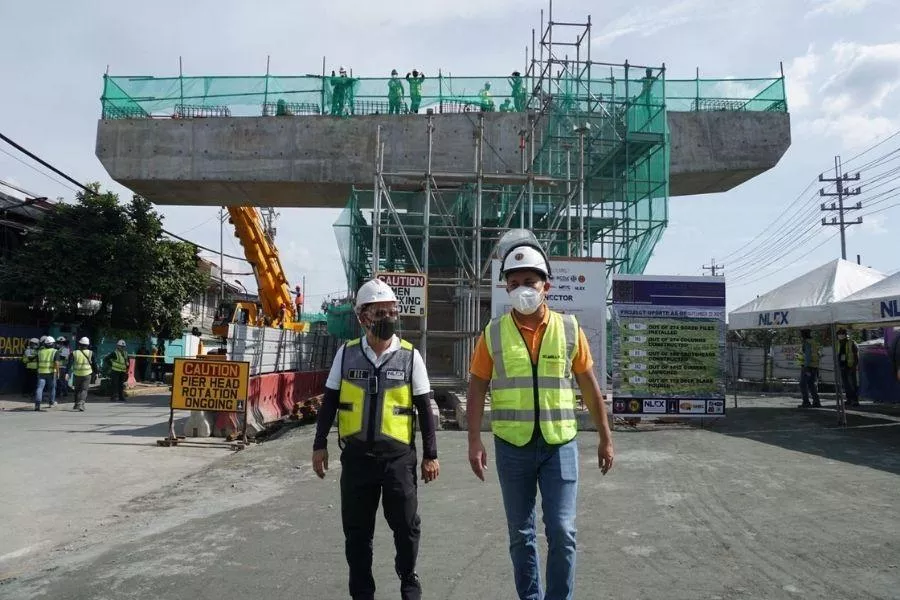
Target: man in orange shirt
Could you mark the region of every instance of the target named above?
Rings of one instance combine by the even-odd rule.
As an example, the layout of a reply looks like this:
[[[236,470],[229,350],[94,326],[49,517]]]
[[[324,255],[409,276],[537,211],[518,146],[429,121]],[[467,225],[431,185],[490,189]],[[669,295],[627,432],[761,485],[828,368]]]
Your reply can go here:
[[[498,475],[507,519],[510,551],[518,597],[523,600],[568,600],[573,598],[576,555],[575,514],[578,476],[576,384],[599,432],[598,461],[603,475],[612,467],[614,454],[608,419],[586,337],[573,316],[552,312],[544,302],[550,270],[546,255],[531,233],[525,230],[510,231],[500,242],[501,270],[514,310],[491,321],[478,341],[471,365],[467,404],[470,465],[477,477],[483,480],[488,458],[480,433],[487,389],[491,387],[491,427],[494,435]],[[546,596],[542,587],[536,536],[536,493],[540,485],[544,523],[549,547],[546,577]]]

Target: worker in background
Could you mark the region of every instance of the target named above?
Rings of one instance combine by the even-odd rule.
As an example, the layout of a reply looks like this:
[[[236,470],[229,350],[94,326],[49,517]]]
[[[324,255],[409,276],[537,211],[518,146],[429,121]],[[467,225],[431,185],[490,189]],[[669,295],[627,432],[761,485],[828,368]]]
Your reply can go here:
[[[347,76],[347,72],[342,65],[339,69],[338,76],[332,71],[330,79],[330,83],[332,87],[332,100],[331,115],[345,115],[345,106],[349,108],[349,113],[353,115],[353,86],[357,80]]]
[[[302,290],[300,285],[295,285],[295,318],[298,322],[302,320],[302,314],[304,302],[304,298]]]
[[[89,349],[90,341],[88,337],[83,337],[78,340],[78,344],[76,350],[71,353],[69,361],[70,369],[73,374],[75,397],[74,410],[84,412],[88,392],[92,376],[98,370],[96,364],[93,352]]]
[[[514,109],[509,98],[507,98],[502,103],[499,108],[499,112],[513,112]]]
[[[801,348],[796,357],[801,370],[800,375],[800,388],[802,399],[800,408],[821,407],[817,386],[819,373],[821,345],[817,340],[813,339],[809,329],[801,329]],[[810,395],[813,399],[810,405]]]
[[[197,338],[197,352],[196,356],[205,356],[205,349],[202,340],[202,336],[201,331],[196,327],[192,327],[191,334]]]
[[[45,336],[42,340],[41,346],[37,353],[37,380],[34,399],[34,411],[40,411],[43,398],[43,392],[47,388],[49,397],[49,405],[51,408],[56,406],[56,360],[57,350],[55,347],[55,339],[51,336]]]
[[[105,359],[110,365],[110,373],[111,393],[110,401],[126,402],[125,391],[129,361],[126,342],[120,339],[117,343],[114,351],[108,355]]]
[[[484,112],[494,112],[495,106],[492,96],[491,89],[491,82],[487,81],[479,92],[480,109]]]
[[[69,390],[68,376],[69,372],[68,367],[71,351],[68,339],[63,336],[57,337],[57,373],[58,377],[57,382],[57,394],[63,398],[67,398]]]
[[[345,541],[345,553],[349,568],[349,593],[354,600],[373,600],[376,587],[372,572],[374,526],[381,495],[386,519],[394,534],[396,572],[401,582],[401,599],[418,600],[423,596],[416,570],[420,533],[420,520],[418,514],[416,471],[417,456],[414,438],[414,420],[417,412],[423,440],[422,480],[427,483],[436,479],[439,473],[430,383],[423,358],[412,345],[395,334],[399,320],[396,295],[386,283],[376,279],[366,283],[359,289],[356,299],[356,316],[366,332],[364,337],[350,341],[338,349],[327,380],[323,404],[319,411],[313,454],[313,469],[323,479],[328,466],[327,436],[337,413],[341,453],[341,512]]]
[[[422,94],[421,90],[425,75],[414,68],[411,73],[407,73],[406,78],[409,86],[410,102],[410,113],[417,114],[422,100]]]
[[[525,110],[526,94],[522,77],[518,71],[513,71],[509,81],[511,88],[511,93],[514,105],[514,110],[517,112],[522,112]]]
[[[31,396],[34,392],[37,381],[37,354],[40,344],[40,340],[36,338],[29,339],[21,360],[25,370],[23,381],[23,396]]]
[[[837,330],[838,342],[838,363],[840,371],[841,381],[846,400],[847,406],[859,406],[859,385],[858,381],[859,349],[855,341],[849,339],[845,328],[841,328]]]
[[[574,597],[576,546],[576,503],[579,465],[577,441],[576,385],[599,433],[598,464],[603,475],[613,466],[614,452],[609,423],[600,387],[593,371],[593,362],[586,337],[573,315],[564,315],[549,309],[545,301],[551,272],[546,255],[529,230],[512,230],[500,240],[501,271],[513,310],[489,322],[477,343],[471,366],[467,398],[468,416],[468,458],[474,474],[483,481],[489,460],[480,433],[486,393],[491,386],[491,420],[497,469],[508,526],[509,549],[519,599],[570,599]],[[542,590],[536,526],[536,492],[540,486],[547,545],[546,590]]]
[[[391,71],[391,77],[388,83],[389,114],[401,114],[404,97],[404,91],[403,86],[396,69]]]

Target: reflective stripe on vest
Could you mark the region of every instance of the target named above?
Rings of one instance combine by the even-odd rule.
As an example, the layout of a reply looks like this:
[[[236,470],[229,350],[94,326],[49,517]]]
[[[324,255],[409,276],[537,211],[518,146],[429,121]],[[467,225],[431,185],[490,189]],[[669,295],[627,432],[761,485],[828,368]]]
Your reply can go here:
[[[546,442],[552,444],[566,443],[574,438],[577,432],[575,386],[571,369],[577,346],[579,331],[576,317],[551,311],[540,347],[536,366],[532,363],[530,351],[510,313],[491,321],[484,332],[485,342],[494,364],[491,385],[491,420],[493,433],[505,441],[517,446],[523,446],[530,441],[534,433],[535,406],[541,431]]]
[[[123,372],[127,371],[127,353],[124,353],[118,350],[116,350],[112,359],[111,364],[111,370],[115,372]]]
[[[413,418],[411,379],[412,375],[413,347],[408,341],[401,340],[400,349],[392,353],[380,367],[376,368],[363,351],[361,339],[348,341],[343,350],[338,420],[339,435],[341,439],[353,439],[364,442],[391,440],[405,444],[412,444]]]
[[[30,348],[25,351],[22,361],[25,363],[26,369],[31,370],[36,370],[38,366],[37,358],[37,354],[36,350]]]
[[[41,375],[47,375],[54,372],[56,354],[57,350],[53,348],[43,348],[38,351],[37,360],[37,372]]]
[[[73,374],[76,376],[86,376],[91,375],[93,371],[91,362],[92,356],[92,352],[89,350],[84,350],[78,349],[73,355]]]

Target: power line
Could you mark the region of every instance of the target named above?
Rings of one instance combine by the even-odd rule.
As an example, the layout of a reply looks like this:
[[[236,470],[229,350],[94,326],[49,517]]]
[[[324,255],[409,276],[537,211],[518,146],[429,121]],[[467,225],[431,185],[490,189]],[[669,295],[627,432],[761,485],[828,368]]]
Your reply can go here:
[[[823,226],[838,226],[841,240],[841,258],[845,261],[847,257],[846,244],[846,230],[851,226],[863,223],[862,216],[853,221],[847,221],[844,214],[850,211],[859,210],[863,207],[860,201],[856,205],[846,206],[843,199],[861,194],[861,187],[846,189],[844,185],[847,182],[860,180],[860,173],[850,176],[842,171],[841,158],[835,155],[834,178],[826,178],[819,174],[819,181],[835,183],[836,192],[832,193],[821,189],[819,193],[821,197],[836,197],[838,202],[836,207],[833,202],[829,208],[824,202],[820,208],[824,212],[837,212],[838,216],[833,218],[829,223],[824,216],[821,222]]]
[[[100,194],[65,173],[28,150],[0,132],[0,139],[13,147],[66,180],[72,183],[87,194],[96,195]],[[208,248],[197,243],[170,232],[162,228],[162,233],[170,237],[190,244],[200,249],[217,254],[221,254],[231,259],[249,262],[246,258],[222,253],[219,251]],[[34,169],[34,167],[22,161],[21,162]],[[4,153],[9,154],[5,150]]]

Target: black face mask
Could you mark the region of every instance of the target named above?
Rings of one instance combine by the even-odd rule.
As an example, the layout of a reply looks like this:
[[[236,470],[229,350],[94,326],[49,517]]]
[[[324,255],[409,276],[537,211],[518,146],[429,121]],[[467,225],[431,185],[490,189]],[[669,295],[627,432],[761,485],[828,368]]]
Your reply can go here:
[[[386,318],[379,320],[372,323],[369,328],[371,332],[377,339],[385,341],[390,340],[395,333],[397,328],[397,321],[389,318]]]

